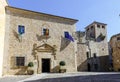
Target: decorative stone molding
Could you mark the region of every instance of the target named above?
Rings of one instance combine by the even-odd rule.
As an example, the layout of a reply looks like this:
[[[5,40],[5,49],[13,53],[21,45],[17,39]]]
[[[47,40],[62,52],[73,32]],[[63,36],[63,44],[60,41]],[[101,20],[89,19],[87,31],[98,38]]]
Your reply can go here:
[[[37,46],[37,44],[35,44],[34,43],[33,48],[32,52],[33,50],[32,54],[36,60],[37,54],[37,52],[43,52],[52,53],[53,56],[54,54],[54,59],[56,59],[56,55],[55,57],[56,53],[57,49],[56,51],[56,45],[51,46],[48,44],[44,43],[43,45]]]

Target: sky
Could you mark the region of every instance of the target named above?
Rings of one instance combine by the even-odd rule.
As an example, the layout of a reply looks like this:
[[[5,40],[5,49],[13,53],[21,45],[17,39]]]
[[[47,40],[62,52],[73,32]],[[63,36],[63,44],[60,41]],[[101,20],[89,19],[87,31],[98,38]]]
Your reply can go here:
[[[108,42],[110,38],[110,37],[116,34],[120,33],[120,15],[119,17],[120,11],[120,0],[8,0],[9,5],[15,7],[21,8],[34,11],[41,12],[49,14],[71,18],[79,20],[76,24],[76,30],[84,31],[86,26],[90,24],[94,21],[95,21],[107,24],[107,30]]]

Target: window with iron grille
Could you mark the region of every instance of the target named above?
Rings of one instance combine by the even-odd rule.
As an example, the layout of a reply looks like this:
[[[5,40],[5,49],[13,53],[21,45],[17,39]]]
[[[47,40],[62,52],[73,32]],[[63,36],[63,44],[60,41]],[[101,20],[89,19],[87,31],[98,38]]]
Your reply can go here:
[[[25,66],[25,57],[16,57],[16,66]]]

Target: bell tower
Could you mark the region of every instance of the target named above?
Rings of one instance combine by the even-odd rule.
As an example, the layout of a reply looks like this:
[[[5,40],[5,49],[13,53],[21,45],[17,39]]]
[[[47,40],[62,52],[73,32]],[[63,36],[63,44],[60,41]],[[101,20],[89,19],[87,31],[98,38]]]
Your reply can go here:
[[[4,44],[5,39],[4,41],[5,35],[5,27],[6,29],[5,25],[6,21],[5,23],[6,19],[5,21],[6,16],[5,11],[5,6],[8,6],[7,0],[0,0],[0,78],[2,76],[3,72],[3,62],[4,50],[4,46],[5,42]]]

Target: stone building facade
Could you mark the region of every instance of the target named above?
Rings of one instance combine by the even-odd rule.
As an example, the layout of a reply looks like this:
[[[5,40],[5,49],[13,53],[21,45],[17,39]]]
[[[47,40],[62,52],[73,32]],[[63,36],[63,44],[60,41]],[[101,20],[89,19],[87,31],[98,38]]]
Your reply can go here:
[[[76,28],[75,23],[78,21],[74,19],[57,16],[52,15],[33,11],[16,8],[8,6],[7,5],[4,0],[0,0],[1,4],[3,1],[5,4],[0,7],[3,12],[2,14],[1,12],[1,19],[3,15],[3,23],[0,24],[4,24],[0,30],[1,33],[3,38],[1,38],[0,46],[1,50],[3,50],[0,55],[4,60],[1,59],[2,62],[0,62],[2,67],[0,70],[1,71],[1,75],[8,75],[25,74],[27,69],[27,66],[29,62],[33,62],[34,66],[33,70],[34,70],[35,73],[52,72],[58,72],[57,66],[58,68],[60,61],[65,61],[66,65],[65,64],[66,72],[75,72],[77,71],[76,58],[76,52],[77,50],[76,45],[76,41],[74,41],[72,37],[72,33],[76,31]]]
[[[120,34],[115,34],[117,35],[112,36],[109,43],[110,45],[110,49],[112,57],[112,62],[113,60],[112,64],[113,62],[113,67],[114,71],[120,71]]]
[[[0,19],[1,17],[0,26],[0,50],[1,48],[0,55],[0,76],[5,75],[11,75],[26,74],[26,72],[28,68],[28,64],[31,62],[33,63],[34,67],[32,68],[36,74],[47,72],[47,73],[54,72],[59,72],[59,63],[63,60],[66,64],[65,66],[66,72],[88,71],[107,71],[108,69],[108,46],[107,41],[106,24],[97,22],[93,22],[93,23],[87,26],[85,32],[76,32],[76,27],[75,25],[78,20],[69,18],[52,15],[23,9],[13,7],[9,6],[8,5],[6,0],[0,0],[0,11]]]
[[[107,29],[106,24],[98,22],[97,23],[96,21],[92,23],[85,28],[86,29],[85,32],[77,32],[78,39],[77,46],[78,51],[77,58],[78,71],[108,71],[109,69],[109,56],[108,49],[107,34]],[[80,62],[81,61],[83,62]]]

